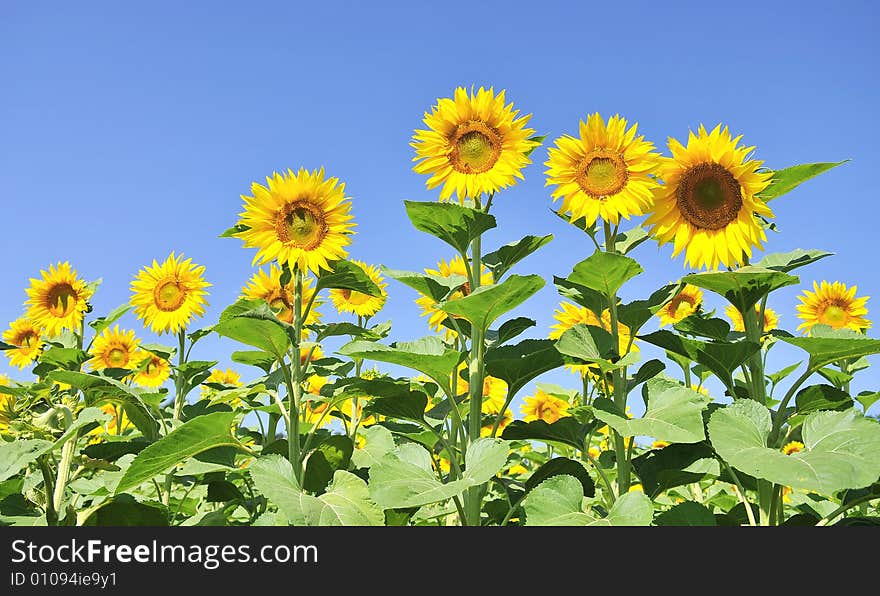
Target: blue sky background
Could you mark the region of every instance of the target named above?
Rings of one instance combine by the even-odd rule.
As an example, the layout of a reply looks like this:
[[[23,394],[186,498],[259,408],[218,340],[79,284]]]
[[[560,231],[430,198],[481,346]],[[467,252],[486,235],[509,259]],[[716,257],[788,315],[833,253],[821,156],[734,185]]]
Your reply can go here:
[[[689,128],[723,122],[757,148],[756,156],[772,168],[813,161],[854,160],[772,203],[780,230],[769,239],[768,252],[820,247],[838,254],[801,271],[803,286],[778,291],[770,302],[787,330],[796,328],[796,294],[815,278],[857,284],[873,313],[880,297],[876,260],[878,125],[878,10],[872,2],[595,3],[591,2],[380,2],[251,2],[228,6],[209,2],[57,3],[6,1],[0,4],[0,189],[3,212],[0,318],[4,324],[20,315],[27,279],[57,260],[69,260],[86,279],[105,279],[93,303],[99,315],[128,300],[129,284],[138,268],[175,250],[206,266],[211,287],[210,308],[201,324],[211,325],[250,277],[253,252],[217,235],[236,221],[243,193],[275,169],[322,166],[346,182],[358,226],[351,256],[398,269],[419,270],[451,255],[442,243],[411,228],[401,201],[436,199],[411,168],[410,138],[425,110],[460,84],[502,87],[542,135],[573,133],[587,113],[621,114],[640,123],[640,131],[664,150],[667,136],[686,137]],[[527,234],[555,234],[555,241],[517,267],[516,272],[564,275],[592,251],[588,238],[553,216],[543,175],[546,147],[538,148],[522,183],[498,196],[493,209],[500,225],[483,240],[488,250]],[[652,241],[634,252],[647,272],[623,288],[624,300],[639,298],[688,271]],[[428,333],[411,290],[391,280],[385,318],[394,319],[393,339],[413,339]],[[531,336],[546,336],[558,298],[551,283],[516,313],[538,320]],[[214,337],[202,341],[193,356],[227,363],[234,343]],[[854,390],[880,388],[877,374],[870,370],[855,381]],[[781,345],[771,372],[800,354]],[[559,371],[543,379],[577,387],[575,376]],[[154,340],[130,314],[121,323]],[[0,371],[26,379],[2,359]],[[334,319],[331,307],[324,306],[325,320]],[[632,396],[633,410],[640,412],[641,400]]]

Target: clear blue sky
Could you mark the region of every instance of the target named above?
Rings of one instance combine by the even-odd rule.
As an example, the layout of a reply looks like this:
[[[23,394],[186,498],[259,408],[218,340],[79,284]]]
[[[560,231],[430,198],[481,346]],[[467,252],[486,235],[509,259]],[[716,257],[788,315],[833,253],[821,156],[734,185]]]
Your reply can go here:
[[[781,233],[771,236],[768,251],[818,247],[838,254],[803,271],[803,282],[824,278],[858,284],[875,320],[880,309],[880,280],[876,268],[878,125],[878,10],[872,2],[595,3],[591,2],[321,2],[246,2],[233,7],[211,2],[63,3],[6,0],[0,6],[0,192],[3,208],[1,318],[4,325],[19,315],[28,278],[53,261],[68,259],[87,278],[105,281],[94,302],[98,315],[127,300],[132,276],[143,265],[176,249],[205,265],[212,287],[206,325],[234,300],[251,272],[252,251],[217,235],[235,222],[249,184],[280,168],[323,167],[346,182],[358,225],[351,256],[398,269],[419,270],[450,254],[439,241],[411,229],[401,201],[436,199],[411,168],[410,138],[425,110],[460,84],[504,87],[518,108],[534,115],[530,125],[551,137],[576,131],[578,120],[591,112],[619,113],[640,123],[640,130],[662,148],[668,135],[684,138],[689,128],[723,122],[745,137],[769,167],[849,158],[853,161],[773,203]],[[564,275],[591,251],[587,238],[552,215],[543,173],[546,147],[538,149],[523,182],[496,199],[499,225],[483,242],[489,248],[532,234],[555,233],[555,242],[519,265],[517,272]],[[635,253],[648,272],[624,288],[625,299],[638,298],[685,273],[682,262],[650,242]],[[394,339],[412,339],[428,333],[411,290],[392,281],[384,318],[394,319]],[[538,319],[535,336],[546,336],[558,298],[551,284],[517,312]],[[794,331],[797,288],[780,291],[770,305],[780,313],[783,327]],[[225,361],[233,343],[211,337],[195,355]],[[854,389],[878,389],[880,376],[868,372]],[[545,379],[575,386],[573,376],[560,372]],[[122,322],[152,340],[131,314]],[[2,358],[0,370],[24,378]]]

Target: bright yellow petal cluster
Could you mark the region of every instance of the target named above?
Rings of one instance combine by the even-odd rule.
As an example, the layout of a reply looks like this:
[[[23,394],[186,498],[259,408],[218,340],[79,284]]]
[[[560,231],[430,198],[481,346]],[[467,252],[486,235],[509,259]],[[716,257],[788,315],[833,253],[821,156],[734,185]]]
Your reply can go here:
[[[138,370],[133,377],[133,382],[140,386],[148,388],[156,388],[161,386],[170,376],[170,363],[164,358],[152,353],[141,350],[138,356]]]
[[[725,306],[725,314],[731,319],[733,326],[733,330],[739,332],[745,332],[745,327],[742,314],[737,308],[732,305]],[[764,317],[762,333],[766,333],[774,329],[778,328],[779,318],[776,312],[769,307],[765,307],[764,312]],[[755,304],[755,310],[756,314],[760,314],[760,305]]]
[[[785,455],[791,455],[800,452],[804,450],[805,446],[802,442],[796,441],[792,441],[783,446],[782,451]]]
[[[524,398],[524,403],[521,407],[521,411],[524,415],[524,420],[527,422],[538,420],[542,420],[551,424],[568,415],[568,411],[569,405],[567,401],[549,394],[537,388],[534,396],[528,396]]]
[[[554,200],[562,198],[561,212],[569,214],[572,221],[584,218],[589,225],[599,218],[616,224],[623,218],[645,214],[653,205],[653,190],[659,185],[653,175],[660,166],[661,155],[654,152],[654,145],[637,134],[637,123],[628,128],[627,120],[617,115],[611,117],[606,124],[599,113],[595,113],[580,123],[579,137],[565,135],[555,140],[555,147],[549,149],[546,186],[556,185],[552,195]]]
[[[437,303],[429,297],[423,296],[415,300],[422,310],[421,316],[428,316],[428,324],[435,331],[444,331],[448,339],[455,336],[455,332],[442,325],[449,315],[445,312],[439,309]],[[448,262],[441,260],[437,269],[425,269],[426,274],[444,277],[449,277],[453,275],[458,275],[467,278],[467,267],[461,256],[455,256]],[[451,294],[448,300],[454,300],[469,295],[471,291],[470,284],[466,282],[463,286]],[[495,282],[493,274],[484,266],[481,271],[481,285],[490,285]]]
[[[161,334],[169,332],[176,333],[186,328],[193,318],[204,315],[206,304],[206,288],[211,285],[204,280],[204,266],[194,265],[190,259],[184,259],[183,255],[177,256],[173,253],[161,264],[154,260],[151,266],[144,267],[137,275],[131,286],[132,296],[130,300],[137,317],[143,320],[144,324],[155,332]]]
[[[0,393],[0,432],[8,432],[9,424],[11,422],[15,415],[14,411],[16,400],[15,396],[8,394]],[[4,374],[0,374],[0,386],[10,386],[10,380],[8,376]]]
[[[132,330],[120,331],[117,324],[113,329],[105,328],[94,340],[91,351],[92,357],[88,362],[89,366],[94,370],[101,370],[109,368],[132,369],[140,364],[137,357],[138,353],[139,341]]]
[[[382,309],[387,299],[387,294],[386,290],[387,284],[376,267],[357,260],[350,261],[360,267],[380,290],[380,296],[371,296],[361,292],[344,289],[330,289],[330,298],[339,313],[351,313],[361,317],[372,317]]]
[[[235,387],[241,387],[243,384],[239,373],[229,368],[225,369],[216,368],[212,370],[210,374],[203,383],[210,383]],[[201,388],[201,393],[203,396],[210,395],[215,391],[210,387],[203,384]]]
[[[261,299],[267,302],[279,320],[292,324],[294,316],[294,292],[293,280],[282,288],[281,283],[282,268],[272,263],[268,272],[262,269],[257,270],[242,291],[243,297],[251,299]],[[304,276],[303,280],[301,306],[303,311],[315,295],[314,280],[311,276]],[[317,297],[302,324],[309,325],[319,323],[322,315],[317,309],[323,302]]]
[[[245,247],[258,249],[252,263],[261,265],[274,260],[305,272],[310,271],[317,275],[323,270],[331,270],[330,262],[347,257],[345,247],[350,243],[354,225],[350,212],[351,202],[345,195],[345,184],[334,177],[326,178],[323,168],[311,172],[302,168],[297,172],[275,173],[267,179],[267,186],[254,182],[251,187],[252,196],[242,195],[245,209],[238,224],[245,229],[235,235],[242,239]]]
[[[554,311],[554,318],[558,322],[551,327],[550,339],[559,339],[563,333],[578,324],[599,327],[611,333],[611,315],[608,309],[603,312],[601,318],[588,308],[562,301],[558,310]],[[618,321],[619,354],[624,355],[631,351],[639,351],[639,347],[634,342],[630,345],[632,337],[629,327]],[[598,371],[598,366],[585,365],[566,365],[567,369],[577,372],[582,375],[592,374]]]
[[[26,317],[48,337],[57,336],[63,329],[78,331],[88,306],[88,301],[92,295],[92,291],[83,280],[79,278],[68,262],[48,266],[48,270],[41,270],[41,279],[31,278],[30,287],[26,290],[28,297],[26,302],[27,310]]]
[[[41,330],[27,318],[20,318],[10,323],[10,328],[3,332],[2,338],[4,342],[16,347],[5,351],[6,356],[10,359],[10,364],[22,369],[34,362],[39,356],[44,343],[41,338]]]
[[[696,135],[691,131],[686,147],[671,137],[668,142],[673,158],[665,158],[658,173],[664,184],[656,189],[654,211],[646,221],[651,233],[661,244],[673,242],[673,257],[684,251],[686,265],[714,270],[721,265],[732,267],[742,264],[751,256],[753,247],[761,248],[767,237],[757,215],[767,218],[775,217],[767,204],[757,196],[769,183],[772,173],[758,171],[763,162],[747,159],[755,147],[738,146],[742,136],[732,137],[728,129],[719,124],[709,133],[701,124]]]
[[[411,144],[416,152],[414,169],[417,173],[429,175],[426,185],[430,189],[441,186],[440,201],[449,200],[454,192],[461,204],[467,198],[475,198],[513,185],[517,178],[522,179],[522,169],[531,162],[527,154],[541,143],[530,139],[536,131],[525,127],[532,115],[519,116],[512,103],[505,105],[505,90],[495,94],[493,89],[481,88],[475,93],[460,87],[455,90],[453,98],[440,98],[430,113],[424,115],[425,130],[416,130]]]
[[[679,293],[656,314],[660,319],[660,326],[671,325],[679,322],[698,311],[702,304],[703,298],[703,292],[698,288],[687,283],[680,293]]]
[[[813,284],[814,291],[805,290],[799,298],[801,304],[797,305],[798,317],[805,321],[797,327],[807,332],[817,324],[828,325],[836,329],[845,328],[860,332],[871,327],[871,322],[864,316],[868,314],[866,303],[869,297],[856,297],[857,286],[848,287],[840,282],[821,281],[821,285],[815,282]]]

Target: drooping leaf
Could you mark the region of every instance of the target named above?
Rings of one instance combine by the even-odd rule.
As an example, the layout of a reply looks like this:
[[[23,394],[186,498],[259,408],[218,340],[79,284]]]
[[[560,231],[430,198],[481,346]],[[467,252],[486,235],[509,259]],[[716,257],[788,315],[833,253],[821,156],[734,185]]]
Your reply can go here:
[[[497,250],[489,253],[483,256],[482,261],[492,272],[496,282],[502,278],[514,265],[534,252],[549,243],[553,238],[552,233],[544,236],[526,236],[518,241],[503,246]]]
[[[568,475],[577,478],[581,483],[584,497],[593,497],[595,494],[595,483],[583,464],[575,460],[564,457],[558,457],[549,460],[536,470],[532,474],[525,483],[525,488],[526,492],[530,491],[545,480],[552,477],[560,475]]]
[[[512,275],[501,283],[488,286],[482,286],[463,298],[441,302],[438,307],[445,312],[462,317],[476,327],[485,330],[502,315],[519,306],[544,286],[544,279],[537,275],[522,276]]]
[[[127,494],[123,494],[114,497],[100,504],[97,508],[90,510],[81,525],[86,526],[102,526],[133,527],[138,526],[161,527],[169,525],[169,513],[166,507],[156,502],[142,502]]]
[[[552,340],[542,340],[528,339],[511,346],[502,346],[489,349],[486,353],[485,364],[487,375],[504,380],[508,384],[508,395],[514,395],[528,383],[542,374],[559,367],[563,365],[563,359]]]
[[[460,254],[466,253],[469,245],[472,240],[484,232],[495,227],[496,223],[494,216],[474,209],[449,203],[404,201],[407,213],[414,227],[420,231],[433,235],[450,245]]]
[[[683,284],[679,283],[666,285],[652,293],[647,300],[638,300],[618,306],[618,320],[629,328],[630,332],[634,334],[681,291]]]
[[[351,459],[354,445],[347,435],[332,435],[325,440],[320,442],[316,449],[309,454],[303,478],[303,486],[305,490],[314,493],[322,493],[333,478],[336,470],[346,470]]]
[[[268,375],[276,362],[276,358],[272,354],[262,351],[251,350],[253,351],[236,351],[231,354],[231,361],[257,367],[261,369]]]
[[[853,400],[849,395],[833,386],[824,384],[810,386],[802,389],[797,393],[795,398],[797,414],[805,414],[816,411],[827,410],[843,410],[851,408],[854,406]]]
[[[257,304],[252,301],[241,300],[221,313],[220,321],[213,327],[214,331],[220,335],[259,349],[272,355],[279,361],[284,357],[290,345],[290,338],[287,327],[277,319],[273,320],[274,315],[265,303]]]
[[[845,160],[838,162],[823,162],[797,165],[774,171],[769,185],[757,196],[766,202],[770,201],[791,191],[802,183],[844,163],[849,160]]]
[[[675,329],[680,332],[689,335],[725,341],[730,333],[731,328],[729,323],[722,319],[697,314],[693,314],[674,324]]]
[[[113,309],[104,317],[98,317],[88,323],[94,330],[96,335],[101,334],[104,330],[117,321],[132,308],[130,304],[123,304]]]
[[[880,340],[872,339],[849,329],[835,329],[822,325],[816,325],[811,330],[811,337],[779,337],[782,341],[798,347],[809,353],[812,367],[816,368],[832,362],[844,359],[852,359],[873,354],[880,353]]]
[[[487,345],[491,347],[502,345],[518,336],[530,328],[536,326],[536,322],[532,319],[524,317],[518,317],[505,322],[496,330],[489,330],[486,335],[486,339]]]
[[[575,303],[588,309],[599,316],[607,307],[607,297],[597,291],[573,282],[568,279],[554,276],[554,283],[559,294]]]
[[[0,481],[4,481],[13,476],[33,462],[41,455],[49,451],[53,447],[51,442],[38,439],[25,439],[11,442],[0,443]]]
[[[640,479],[646,494],[655,496],[668,489],[697,482],[707,477],[717,477],[721,472],[720,464],[708,443],[702,442],[693,444],[672,444],[660,449],[653,449],[633,459],[633,465]]]
[[[514,420],[503,431],[502,438],[509,440],[531,440],[552,441],[569,445],[577,449],[583,449],[585,437],[591,426],[579,422],[573,417],[563,417],[551,424],[543,420],[538,420],[527,422],[520,420]]]

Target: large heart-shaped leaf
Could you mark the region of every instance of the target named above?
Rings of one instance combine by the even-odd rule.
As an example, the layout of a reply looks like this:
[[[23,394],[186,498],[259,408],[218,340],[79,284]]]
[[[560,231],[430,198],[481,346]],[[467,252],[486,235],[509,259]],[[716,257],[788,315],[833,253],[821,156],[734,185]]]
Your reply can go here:
[[[284,357],[290,345],[290,338],[289,327],[277,319],[264,301],[246,300],[241,300],[224,310],[220,317],[220,321],[212,328],[216,333],[244,344],[258,348],[273,355],[279,361]]]
[[[542,374],[563,365],[563,359],[552,340],[542,340],[528,339],[511,346],[502,346],[488,350],[485,359],[486,372],[490,376],[502,379],[508,384],[508,395],[514,395],[528,383]]]
[[[449,203],[404,201],[407,213],[414,227],[420,231],[430,234],[442,240],[454,248],[458,252],[462,254],[466,253],[469,245],[472,240],[484,232],[495,227],[496,223],[494,216],[474,209]]]
[[[724,297],[742,313],[749,312],[766,294],[783,287],[799,283],[799,278],[780,271],[753,266],[747,266],[734,271],[709,272],[692,274],[683,277],[682,281],[701,288],[712,291]]]
[[[592,255],[574,266],[572,273],[567,277],[568,281],[585,287],[609,296],[620,288],[625,282],[639,274],[644,270],[634,259],[618,254],[598,251]]]
[[[633,465],[647,494],[655,496],[668,489],[700,481],[706,477],[717,477],[721,472],[720,463],[708,443],[702,442],[693,444],[673,444],[660,449],[653,449],[633,459]]]
[[[770,410],[753,400],[741,400],[716,411],[711,417],[708,427],[711,442],[718,454],[733,467],[755,477],[794,488],[816,491],[828,495],[843,489],[862,488],[875,482],[880,474],[880,425],[875,421],[865,418],[855,410],[814,412],[806,417],[802,426],[803,451],[786,455],[779,450],[768,447],[767,442],[772,425]]]
[[[317,292],[323,289],[342,289],[361,293],[370,296],[381,296],[381,290],[360,266],[350,261],[340,260],[331,264],[332,269],[328,271],[324,270],[318,278],[315,291]]]
[[[537,275],[522,276],[512,275],[500,284],[481,287],[465,297],[440,303],[438,308],[452,315],[460,316],[476,327],[485,330],[502,315],[519,306],[544,286],[544,279]]]
[[[568,475],[557,475],[546,480],[531,491],[524,501],[523,505],[526,512],[526,525],[533,526],[649,526],[653,518],[653,506],[651,501],[643,492],[631,492],[623,495],[617,499],[605,518],[598,518],[582,511],[583,496],[581,483],[578,479]]]

